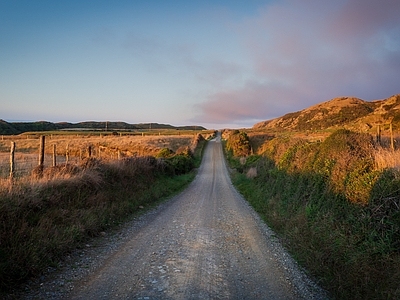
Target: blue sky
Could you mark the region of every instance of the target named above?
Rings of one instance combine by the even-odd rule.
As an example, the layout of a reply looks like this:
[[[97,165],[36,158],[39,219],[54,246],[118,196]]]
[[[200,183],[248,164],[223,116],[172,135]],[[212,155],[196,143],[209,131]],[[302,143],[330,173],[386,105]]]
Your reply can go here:
[[[327,1],[316,0],[178,1],[94,1],[0,0],[0,118],[9,121],[61,121],[74,122],[94,120],[123,121],[130,123],[156,122],[177,125],[202,125],[208,128],[231,128],[250,127],[259,121],[270,119],[340,96],[354,96],[366,100],[383,99],[400,92],[400,0],[349,0]]]

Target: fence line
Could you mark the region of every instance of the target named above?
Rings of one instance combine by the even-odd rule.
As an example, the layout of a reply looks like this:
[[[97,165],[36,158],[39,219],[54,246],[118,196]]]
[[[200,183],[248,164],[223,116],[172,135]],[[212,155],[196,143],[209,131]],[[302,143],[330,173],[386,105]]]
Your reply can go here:
[[[150,155],[156,156],[162,148],[168,148],[176,152],[192,145],[198,134],[190,134],[180,135],[167,135],[163,137],[154,135],[144,138],[137,136],[103,136],[87,139],[87,136],[70,137],[46,135],[46,138],[37,136],[33,139],[32,136],[27,140],[18,136],[15,141],[9,136],[3,140],[6,142],[0,142],[0,178],[4,178],[11,177],[10,173],[12,168],[12,176],[19,178],[31,174],[34,170],[36,175],[41,175],[36,172],[42,169],[61,164],[79,164],[85,159],[92,157],[103,160],[116,160],[127,157]],[[10,142],[15,142],[14,152],[14,157],[11,159],[10,148]],[[13,168],[11,166],[11,160],[13,163]]]
[[[0,178],[6,178],[7,176],[11,179],[27,175],[37,168],[38,172],[42,172],[45,167],[55,167],[59,164],[78,164],[86,158],[93,157],[104,160],[118,160],[125,156],[132,156],[132,153],[125,153],[117,148],[112,148],[99,145],[97,147],[90,144],[80,147],[75,153],[76,155],[71,155],[70,146],[68,143],[63,153],[59,153],[56,144],[49,142],[50,146],[46,145],[46,139],[44,136],[40,136],[39,141],[39,149],[36,154],[31,152],[27,153],[22,152],[18,152],[18,146],[15,141],[11,141],[10,153],[0,152]]]

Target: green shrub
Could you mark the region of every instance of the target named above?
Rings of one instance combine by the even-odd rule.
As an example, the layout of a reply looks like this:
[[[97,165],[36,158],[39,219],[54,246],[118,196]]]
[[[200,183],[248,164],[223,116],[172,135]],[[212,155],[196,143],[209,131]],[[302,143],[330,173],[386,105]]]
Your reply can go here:
[[[177,175],[185,174],[186,173],[194,168],[194,161],[192,157],[185,155],[175,155],[166,161],[170,166],[174,174]]]
[[[251,154],[251,147],[248,135],[245,132],[236,130],[231,134],[230,134],[227,140],[226,146],[228,151],[232,151],[233,155],[236,156],[247,156]]]
[[[167,148],[164,148],[160,150],[156,156],[156,158],[166,158],[170,157],[174,155],[174,153],[171,149]]]

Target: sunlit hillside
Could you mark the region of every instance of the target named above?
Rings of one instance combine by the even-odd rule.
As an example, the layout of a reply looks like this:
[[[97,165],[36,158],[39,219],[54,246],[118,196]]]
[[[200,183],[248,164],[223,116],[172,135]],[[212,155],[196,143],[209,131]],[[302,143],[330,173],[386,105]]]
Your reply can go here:
[[[394,129],[400,129],[400,93],[383,100],[366,101],[353,97],[345,97],[335,98],[329,101],[318,104],[297,112],[290,113],[278,118],[261,122],[254,125],[252,129],[290,130],[308,131],[317,130],[344,128],[361,132],[375,132],[378,125],[384,130],[388,129],[390,123],[392,123]]]

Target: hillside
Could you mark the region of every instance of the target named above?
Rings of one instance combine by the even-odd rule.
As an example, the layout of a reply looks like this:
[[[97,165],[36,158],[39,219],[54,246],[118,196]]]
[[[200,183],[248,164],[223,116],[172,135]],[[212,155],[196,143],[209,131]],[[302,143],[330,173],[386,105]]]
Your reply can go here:
[[[0,119],[0,135],[20,134],[26,132],[48,131],[61,130],[78,130],[76,129],[91,130],[116,131],[123,130],[123,131],[130,130],[157,129],[165,129],[188,130],[205,130],[205,128],[201,126],[174,126],[167,124],[149,123],[131,124],[123,122],[102,122],[90,121],[75,123],[61,122],[55,123],[43,121],[33,122],[8,122]]]
[[[367,101],[353,97],[345,97],[335,98],[325,102],[318,104],[297,112],[290,113],[278,118],[258,123],[253,126],[254,129],[291,130],[297,130],[301,131],[308,130],[320,130],[334,128],[343,128],[360,131],[367,132],[374,129],[379,124],[388,124],[392,121],[394,129],[400,129],[400,94],[398,94],[383,100]]]

